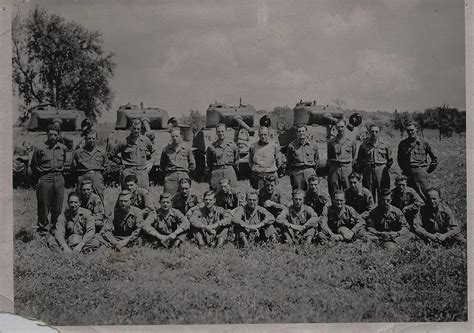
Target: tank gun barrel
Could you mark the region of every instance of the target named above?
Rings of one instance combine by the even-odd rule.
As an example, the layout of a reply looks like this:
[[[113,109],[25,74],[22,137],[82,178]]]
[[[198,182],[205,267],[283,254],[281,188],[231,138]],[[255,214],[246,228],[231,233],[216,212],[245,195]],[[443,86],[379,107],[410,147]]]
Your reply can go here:
[[[148,118],[144,118],[143,120],[142,118],[142,125],[145,133],[149,132],[151,131],[150,120]]]

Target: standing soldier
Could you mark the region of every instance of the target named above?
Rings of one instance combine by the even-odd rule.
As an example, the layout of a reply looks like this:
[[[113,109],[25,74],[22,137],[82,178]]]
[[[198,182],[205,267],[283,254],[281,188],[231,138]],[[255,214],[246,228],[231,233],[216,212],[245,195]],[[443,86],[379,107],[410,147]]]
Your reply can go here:
[[[426,192],[430,187],[430,182],[428,178],[428,174],[434,171],[437,166],[437,158],[430,145],[426,140],[418,136],[417,126],[415,122],[409,122],[406,127],[408,137],[400,142],[398,148],[398,154],[397,158],[399,166],[403,173],[408,179],[408,186],[413,187],[425,202],[426,200]],[[428,155],[430,158],[430,162],[428,165]]]
[[[327,151],[329,168],[328,175],[328,183],[329,193],[332,197],[337,190],[346,190],[349,186],[348,177],[352,172],[352,166],[356,152],[356,145],[355,141],[348,137],[345,132],[346,126],[345,120],[341,119],[336,123],[337,135],[328,142],[328,153]]]
[[[345,190],[346,205],[347,205],[355,209],[358,214],[364,219],[366,219],[373,208],[375,208],[374,200],[370,191],[366,188],[362,186],[360,174],[354,172],[347,178],[349,179],[350,187]]]
[[[72,159],[72,164],[73,170],[78,176],[78,183],[77,187],[80,191],[83,181],[87,179],[92,181],[93,190],[100,198],[103,203],[104,201],[104,181],[102,173],[106,164],[107,160],[106,152],[101,148],[97,146],[97,132],[90,130],[85,135],[85,142],[83,146],[76,149],[74,152]]]
[[[360,146],[356,163],[356,169],[362,173],[363,177],[363,186],[371,191],[375,202],[377,199],[377,194],[382,189],[390,188],[390,182],[389,169],[393,163],[392,152],[390,147],[383,141],[379,139],[380,128],[376,125],[371,125],[369,129],[370,135]]]
[[[170,130],[171,138],[171,143],[166,146],[163,150],[161,157],[160,165],[161,171],[166,173],[164,181],[164,192],[167,192],[173,195],[178,192],[178,184],[181,178],[189,178],[189,172],[194,170],[195,166],[195,160],[191,148],[187,145],[183,143],[180,127],[174,127]]]
[[[308,179],[308,189],[305,195],[305,205],[309,206],[314,210],[318,217],[320,217],[323,211],[323,209],[330,201],[329,195],[327,193],[323,193],[319,187],[319,179],[315,174]]]
[[[239,193],[236,189],[231,187],[229,180],[224,178],[219,181],[220,190],[216,193],[215,197],[217,206],[221,207],[230,212],[238,207],[240,202],[239,197]]]
[[[258,205],[263,207],[269,211],[276,218],[282,211],[286,209],[285,205],[282,204],[282,192],[276,188],[276,183],[277,179],[274,175],[270,175],[265,178],[264,182],[264,186],[259,190],[258,195]]]
[[[201,201],[197,193],[196,194],[192,188],[191,190],[191,180],[188,178],[182,178],[179,182],[179,186],[178,193],[175,194],[172,199],[172,207],[178,210],[186,216],[190,209],[196,207]]]
[[[58,127],[54,125],[49,125],[47,133],[47,140],[34,150],[31,162],[31,168],[35,176],[39,179],[36,187],[37,205],[38,225],[37,232],[40,234],[47,234],[55,225],[58,217],[62,211],[64,195],[64,179],[62,174],[66,159],[66,147],[57,141],[60,131]],[[48,220],[48,215],[51,211],[51,221]]]
[[[404,214],[409,226],[412,231],[415,225],[414,220],[416,219],[420,219],[419,211],[421,207],[425,205],[424,201],[421,198],[415,190],[407,186],[407,177],[403,175],[396,177],[395,182],[395,187],[392,191],[392,197],[391,204],[401,210]]]
[[[100,232],[104,222],[105,215],[104,206],[102,201],[97,194],[93,193],[93,189],[92,180],[87,179],[82,182],[80,194],[81,196],[81,207],[87,209],[91,212],[93,217],[95,221],[95,231]]]
[[[124,180],[126,176],[132,174],[137,177],[139,186],[143,188],[149,188],[149,178],[148,174],[154,165],[155,159],[155,150],[149,139],[145,136],[141,134],[142,122],[138,119],[134,119],[130,128],[130,135],[119,142],[117,144],[112,150],[109,158],[116,163],[124,166],[121,176],[121,185],[123,190],[125,187]]]
[[[319,153],[315,140],[309,140],[307,136],[307,125],[297,125],[297,139],[292,142],[288,145],[287,156],[287,168],[290,172],[290,178],[292,189],[301,189],[305,191],[308,189],[308,181],[310,177],[316,175],[316,171],[319,165]]]
[[[268,127],[263,126],[259,128],[259,141],[253,144],[252,145],[249,150],[249,165],[251,169],[250,184],[254,189],[259,189],[263,186],[264,178],[268,175],[274,175],[278,177],[277,171],[280,166],[281,160],[279,145],[275,142],[270,140]]]
[[[234,168],[238,168],[239,156],[239,151],[237,145],[231,141],[225,140],[226,130],[226,125],[221,123],[217,125],[216,130],[217,140],[210,145],[207,149],[207,166],[210,172],[210,186],[212,190],[217,191],[219,187],[219,180],[224,178],[229,179],[232,187],[237,187],[237,177]]]

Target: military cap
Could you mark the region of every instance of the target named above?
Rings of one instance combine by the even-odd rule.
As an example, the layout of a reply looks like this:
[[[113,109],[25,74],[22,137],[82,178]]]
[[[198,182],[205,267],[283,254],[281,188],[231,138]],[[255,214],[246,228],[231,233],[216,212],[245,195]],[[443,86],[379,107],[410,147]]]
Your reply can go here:
[[[62,119],[58,118],[56,118],[53,120],[53,124],[58,123],[61,125],[62,125]]]
[[[264,116],[260,118],[260,126],[269,127],[271,126],[271,120],[269,116],[268,115],[264,115]]]
[[[362,116],[358,113],[353,113],[349,118],[349,124],[355,127],[359,126],[362,122]]]
[[[84,119],[81,123],[81,127],[82,131],[84,131],[89,130],[92,126],[92,124],[90,120],[88,119]]]
[[[178,126],[178,122],[176,118],[175,117],[171,117],[171,119],[170,117],[167,123],[169,126],[176,127]]]

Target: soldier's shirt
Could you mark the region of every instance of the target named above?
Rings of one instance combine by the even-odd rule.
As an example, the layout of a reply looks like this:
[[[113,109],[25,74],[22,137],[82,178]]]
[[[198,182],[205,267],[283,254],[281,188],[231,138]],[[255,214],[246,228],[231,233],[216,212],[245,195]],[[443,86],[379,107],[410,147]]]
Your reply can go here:
[[[140,135],[134,143],[129,135],[123,140],[118,142],[116,146],[112,150],[111,155],[116,156],[120,153],[121,160],[123,165],[127,167],[144,167],[147,163],[147,159],[150,159],[155,154],[155,150],[150,140],[144,135]]]
[[[346,136],[340,137],[336,136],[328,142],[328,161],[333,162],[348,163],[352,162],[355,156],[356,150],[356,145],[355,141]]]
[[[266,187],[262,187],[258,192],[258,205],[268,210],[272,215],[276,217],[277,216],[286,208],[282,203],[282,195],[280,191],[278,189],[274,188],[274,192],[270,193],[264,188]],[[266,208],[265,207],[264,203],[268,200],[270,200],[276,203],[278,205]]]
[[[358,228],[364,226],[365,222],[355,210],[355,209],[349,206],[345,205],[339,210],[333,205],[326,205],[320,218],[320,222],[322,230],[329,233],[337,233],[338,228],[342,227],[346,227],[351,229],[357,226]]]
[[[57,172],[63,172],[66,161],[67,147],[60,143],[58,141],[55,145],[51,146],[44,143],[41,144],[36,147],[33,154],[31,162],[31,167],[33,171],[42,174]]]
[[[138,188],[138,189],[132,192],[131,195],[131,206],[133,206],[140,209],[145,216],[148,212],[149,212],[154,210],[154,206],[153,204],[150,196],[148,190],[147,190],[143,188]],[[119,207],[119,202],[118,197],[115,205],[115,209]]]
[[[242,221],[247,224],[254,225],[265,221],[266,224],[270,224],[274,222],[274,216],[270,213],[264,208],[258,205],[253,211],[246,205],[238,208],[235,212],[233,218],[234,221]]]
[[[100,222],[101,225],[105,212],[103,204],[100,198],[97,194],[93,193],[92,193],[87,201],[83,197],[82,206],[82,207],[88,210],[92,213],[92,217],[96,220],[96,223]]]
[[[84,243],[85,243],[93,238],[95,233],[95,221],[92,216],[90,211],[84,208],[79,207],[77,212],[75,213],[68,208],[59,216],[56,225],[55,236],[61,246],[66,244],[69,245],[72,243],[78,244],[73,240],[74,236],[81,236]]]
[[[79,172],[85,172],[93,170],[96,171],[103,171],[106,164],[107,159],[107,155],[105,151],[101,148],[96,146],[90,151],[83,148],[79,148],[74,151],[72,159],[73,168]]]
[[[130,242],[138,238],[140,232],[143,226],[143,215],[141,210],[137,207],[131,206],[128,211],[124,211],[119,208],[114,208],[114,217],[113,215],[111,230],[107,228],[103,231],[112,231],[113,235],[124,237],[130,236]]]
[[[316,193],[309,190],[307,190],[305,198],[305,202],[304,200],[305,205],[309,206],[315,211],[318,216],[321,216],[324,208],[330,201],[329,195],[321,192]]]
[[[156,218],[144,227],[147,228],[152,227],[161,234],[168,235],[180,228],[184,230],[189,230],[189,222],[187,218],[178,210],[171,207],[167,213],[161,209],[156,209]]]
[[[225,141],[221,144],[218,143],[218,141],[214,141],[207,149],[207,161],[209,169],[212,170],[217,167],[226,166],[234,166],[238,164],[239,158],[239,151],[237,145],[233,142],[229,141]]]
[[[346,201],[345,204],[355,209],[358,214],[363,214],[365,218],[369,213],[375,206],[373,196],[371,192],[366,188],[362,187],[360,191],[355,191],[350,188],[346,189],[345,192]]]
[[[264,173],[277,172],[278,168],[280,149],[279,145],[272,141],[267,142],[269,143],[263,144],[257,142],[251,145],[249,152],[249,163],[252,171],[257,172],[266,172]]]
[[[399,143],[397,160],[400,167],[405,173],[409,172],[411,168],[424,168],[428,166],[428,156],[432,159],[430,164],[436,166],[437,164],[437,157],[434,152],[429,143],[423,138],[417,137],[413,142],[408,138],[404,139]]]
[[[192,211],[192,214],[189,220],[192,225],[199,227],[200,222],[205,225],[211,225],[215,223],[220,223],[222,226],[230,224],[230,214],[226,210],[221,207],[213,206],[211,210],[203,206],[197,208]]]
[[[382,140],[378,140],[374,143],[369,137],[360,146],[357,159],[357,163],[360,167],[362,169],[367,166],[376,165],[386,165],[390,168],[393,163],[393,160],[391,148]]]
[[[318,218],[316,214],[312,208],[308,206],[304,205],[298,209],[292,204],[287,210],[282,211],[282,213],[278,216],[276,220],[284,224],[288,222],[292,224],[301,226],[307,223],[311,219],[313,218],[315,223],[310,227],[317,227]]]
[[[287,164],[289,169],[294,168],[299,168],[306,167],[317,168],[319,164],[319,154],[317,145],[315,141],[306,139],[302,144],[299,140],[295,140],[288,145],[287,152]]]
[[[239,194],[237,190],[232,188],[229,192],[230,193],[223,193],[225,192],[219,190],[216,194],[215,196],[216,202],[216,206],[222,207],[226,210],[231,210],[237,208],[239,205]]]
[[[393,231],[397,232],[403,229],[408,229],[408,225],[405,217],[401,210],[391,204],[389,208],[386,212],[382,206],[378,206],[371,211],[367,220],[368,227],[374,228],[376,231],[385,232],[391,232]]]
[[[406,207],[410,207],[410,210],[416,210],[421,207],[425,205],[424,201],[421,198],[417,192],[412,188],[407,186],[401,194],[396,188],[392,190],[392,197],[391,204],[396,207],[402,210]]]
[[[182,193],[180,192],[177,193],[173,196],[172,201],[172,207],[179,210],[179,211],[185,215],[187,214],[190,209],[197,206],[200,202],[201,201],[198,195],[198,194],[191,190],[190,190],[187,197],[184,197]]]
[[[455,218],[453,213],[451,209],[444,202],[440,202],[437,210],[427,205],[423,206],[420,210],[422,219],[422,227],[430,233],[438,233],[443,234],[452,235],[456,234],[460,232],[460,228],[459,224]]]
[[[163,150],[161,157],[160,165],[162,170],[168,172],[180,171],[184,172],[188,172],[194,170],[195,166],[195,160],[191,148],[184,144],[185,143],[181,143],[176,146],[172,144],[167,145]]]

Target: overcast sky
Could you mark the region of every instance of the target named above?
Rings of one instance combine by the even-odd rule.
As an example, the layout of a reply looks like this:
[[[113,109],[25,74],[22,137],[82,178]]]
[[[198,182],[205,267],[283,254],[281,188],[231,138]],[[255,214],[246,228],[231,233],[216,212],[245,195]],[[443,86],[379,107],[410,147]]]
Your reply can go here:
[[[371,111],[418,110],[447,103],[451,106],[465,109],[465,67],[464,4],[462,0],[326,0],[256,0],[224,1],[220,0],[190,1],[108,1],[32,1],[21,2],[18,7],[24,16],[37,3],[52,12],[79,23],[90,29],[102,31],[105,49],[116,53],[117,72],[111,84],[115,94],[113,109],[103,120],[114,121],[116,107],[128,102],[164,108],[174,115],[188,113],[191,108],[205,111],[208,105],[216,100],[229,104],[238,104],[239,97],[259,109],[271,109],[276,106],[293,106],[301,99],[314,100],[326,104],[337,98],[345,101],[346,107]]]

